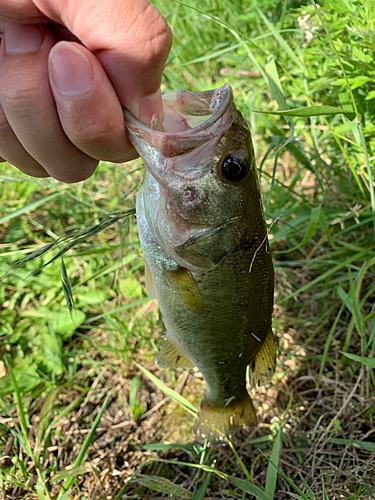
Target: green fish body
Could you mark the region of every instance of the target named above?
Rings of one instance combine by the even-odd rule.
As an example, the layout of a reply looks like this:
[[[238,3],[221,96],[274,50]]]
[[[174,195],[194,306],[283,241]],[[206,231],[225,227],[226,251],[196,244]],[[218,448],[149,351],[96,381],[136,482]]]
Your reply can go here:
[[[151,297],[157,297],[167,330],[168,339],[157,356],[156,363],[162,367],[198,367],[207,385],[195,427],[196,437],[214,444],[220,442],[235,429],[256,424],[256,414],[246,388],[246,370],[249,365],[255,383],[262,383],[272,377],[275,367],[275,346],[271,327],[274,283],[273,267],[268,245],[259,184],[248,126],[235,106],[230,86],[195,94],[186,91],[166,92],[163,96],[165,115],[162,123],[155,115],[150,128],[135,119],[129,112],[125,112],[127,130],[135,147],[144,161],[146,170],[145,180],[137,198],[137,223],[146,265],[146,284]]]

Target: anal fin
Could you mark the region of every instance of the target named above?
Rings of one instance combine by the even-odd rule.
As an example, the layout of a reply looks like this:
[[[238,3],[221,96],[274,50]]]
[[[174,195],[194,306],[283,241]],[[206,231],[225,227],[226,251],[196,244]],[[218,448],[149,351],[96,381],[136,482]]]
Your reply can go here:
[[[240,400],[233,396],[224,406],[206,397],[202,400],[194,430],[197,439],[201,442],[207,440],[207,444],[223,444],[226,437],[230,436],[232,432],[243,427],[253,427],[257,425],[257,420],[254,407],[250,397],[247,394]]]
[[[272,330],[270,330],[263,344],[254,359],[249,363],[251,387],[254,387],[258,385],[263,385],[269,382],[272,378],[275,372],[276,366],[276,347],[275,338]]]
[[[162,346],[159,352],[156,357],[156,365],[161,368],[181,368],[190,369],[195,366],[193,362],[184,355],[172,340],[168,339]]]

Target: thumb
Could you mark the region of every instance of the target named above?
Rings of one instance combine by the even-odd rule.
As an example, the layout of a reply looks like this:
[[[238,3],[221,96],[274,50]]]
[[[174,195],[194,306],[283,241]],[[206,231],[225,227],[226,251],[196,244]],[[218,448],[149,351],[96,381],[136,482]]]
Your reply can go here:
[[[109,0],[105,2],[97,2],[97,0],[87,0],[83,2],[72,0],[34,0],[34,3],[44,15],[68,28],[89,50],[93,52],[105,70],[117,94],[122,105],[143,121],[149,122],[153,114],[163,115],[163,108],[160,90],[161,79],[167,57],[171,46],[172,36],[170,29],[160,12],[146,0]]]

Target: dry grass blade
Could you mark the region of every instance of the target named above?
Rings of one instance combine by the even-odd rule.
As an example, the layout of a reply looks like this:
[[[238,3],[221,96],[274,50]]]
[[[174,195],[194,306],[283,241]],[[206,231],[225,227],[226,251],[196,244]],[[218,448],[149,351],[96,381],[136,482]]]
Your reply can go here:
[[[64,295],[66,303],[67,306],[70,314],[72,317],[72,314],[75,309],[74,297],[73,296],[72,289],[68,274],[65,265],[64,261],[63,256],[61,256],[60,277],[61,282]]]
[[[97,224],[79,231],[72,235],[59,238],[59,239],[46,245],[30,254],[26,257],[18,261],[10,267],[4,275],[0,277],[0,282],[12,274],[21,266],[26,263],[34,260],[44,255],[56,247],[61,248],[50,260],[31,273],[30,276],[34,275],[47,266],[64,255],[68,251],[78,244],[86,242],[87,239],[99,233],[119,220],[135,215],[135,208],[127,209],[126,210],[116,211],[109,214],[104,220]]]
[[[143,475],[137,477],[134,481],[154,491],[165,493],[169,495],[177,496],[179,498],[183,498],[192,499],[192,493],[187,489],[182,487],[175,484],[171,481],[166,478],[155,476],[149,476]]]

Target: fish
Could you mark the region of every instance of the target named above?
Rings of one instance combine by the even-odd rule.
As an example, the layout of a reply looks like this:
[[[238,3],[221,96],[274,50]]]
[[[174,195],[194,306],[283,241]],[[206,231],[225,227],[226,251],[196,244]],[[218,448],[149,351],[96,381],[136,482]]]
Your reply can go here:
[[[201,402],[194,428],[196,439],[212,445],[223,443],[238,429],[257,426],[255,409],[246,387],[247,368],[254,387],[270,380],[274,374],[276,362],[276,348],[272,325],[274,273],[263,209],[260,186],[249,127],[234,103],[233,92],[229,84],[216,89],[195,93],[183,90],[163,92],[164,117],[152,116],[150,128],[125,109],[124,115],[127,134],[145,164],[144,181],[137,196],[136,208],[138,232],[145,261],[145,280],[149,296],[157,299],[166,329],[167,339],[156,356],[156,365],[162,368],[198,368],[206,382],[206,391]]]

